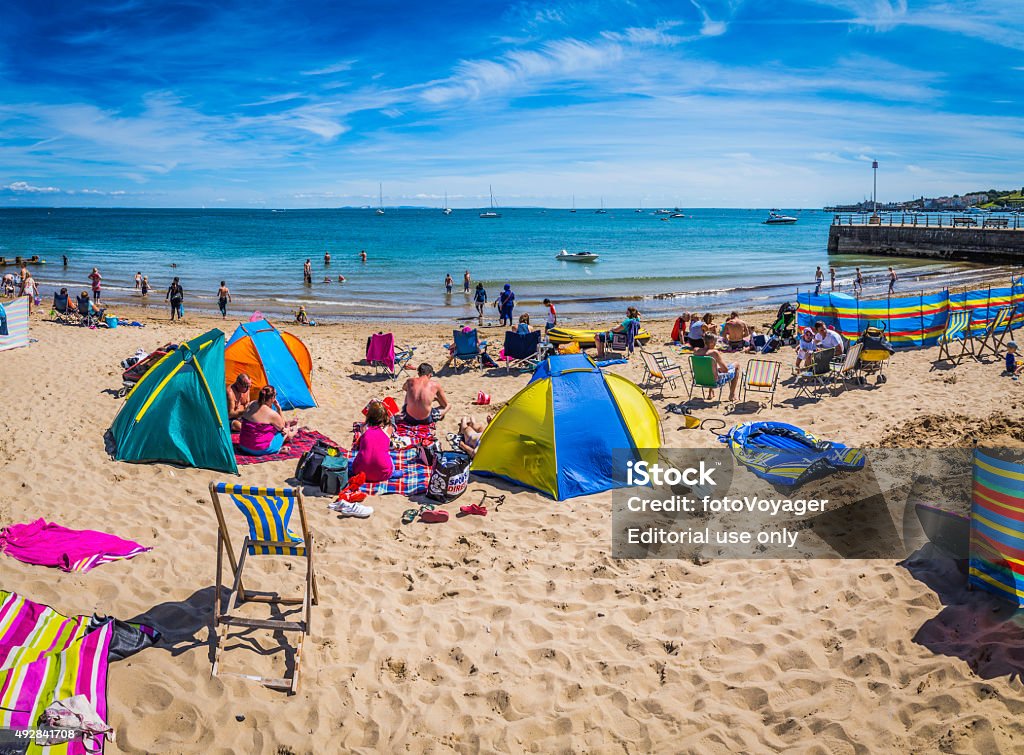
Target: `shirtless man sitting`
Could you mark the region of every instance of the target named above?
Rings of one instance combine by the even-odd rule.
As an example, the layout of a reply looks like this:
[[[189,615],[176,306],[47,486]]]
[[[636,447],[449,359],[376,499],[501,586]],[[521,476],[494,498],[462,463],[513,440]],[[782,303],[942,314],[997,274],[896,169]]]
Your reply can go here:
[[[448,411],[450,407],[444,392],[440,384],[433,376],[434,372],[432,366],[427,363],[421,363],[417,370],[417,376],[407,380],[403,387],[405,394],[405,402],[403,408],[403,414],[397,421],[411,425],[424,425],[439,421]],[[436,409],[432,406],[435,401],[438,405]]]
[[[738,313],[732,312],[724,325],[724,336],[729,348],[733,350],[741,350],[745,345],[745,339],[751,335],[751,329],[744,321],[740,319]]]
[[[241,372],[235,380],[227,389],[228,413],[232,431],[237,432],[242,428],[240,419],[250,402],[250,392],[252,385],[251,380],[247,374]]]
[[[704,347],[695,349],[694,354],[698,356],[707,356],[713,359],[717,375],[717,386],[723,386],[729,382],[730,390],[729,401],[735,401],[736,390],[740,374],[736,363],[726,363],[721,353],[716,347],[717,337],[709,334],[704,336]]]

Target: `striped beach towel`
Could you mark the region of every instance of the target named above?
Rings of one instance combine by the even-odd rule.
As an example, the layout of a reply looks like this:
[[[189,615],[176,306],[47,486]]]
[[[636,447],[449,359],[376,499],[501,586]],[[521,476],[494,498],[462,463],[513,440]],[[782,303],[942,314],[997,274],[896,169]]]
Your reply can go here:
[[[86,697],[102,720],[107,721],[107,658],[114,626],[112,621],[88,632],[88,617],[67,617],[46,606],[32,602],[12,592],[0,591],[0,727],[15,729],[35,727],[44,710],[53,702],[79,695]],[[103,743],[86,743],[79,739],[45,748],[30,746],[28,752],[52,755],[83,755],[101,750]]]
[[[57,567],[66,572],[86,572],[99,565],[122,559],[129,559],[151,549],[138,543],[105,533],[91,530],[72,530],[41,518],[29,523],[11,525],[0,531],[0,551],[24,563],[53,567]]]
[[[420,460],[419,449],[421,445],[428,445],[435,440],[435,424],[415,426],[398,424],[395,431],[395,437],[408,438],[411,445],[401,449],[391,449],[390,453],[396,470],[396,475],[387,481],[371,483],[366,483],[360,487],[360,491],[369,495],[378,495],[395,494],[409,496],[424,493],[427,489],[431,469]],[[353,451],[343,452],[351,460],[360,437],[365,427],[364,423],[353,423]]]

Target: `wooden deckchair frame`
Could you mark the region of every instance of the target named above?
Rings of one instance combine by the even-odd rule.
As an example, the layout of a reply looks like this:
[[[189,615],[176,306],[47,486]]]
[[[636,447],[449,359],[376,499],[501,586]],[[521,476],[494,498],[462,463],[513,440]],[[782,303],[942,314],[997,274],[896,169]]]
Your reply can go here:
[[[664,388],[666,384],[673,388],[677,379],[684,379],[684,374],[682,366],[670,361],[662,352],[649,351],[640,346],[641,359],[644,367],[644,371],[641,385],[650,388],[652,384],[660,389],[660,393],[664,396]]]
[[[256,496],[274,495],[293,498],[298,509],[301,525],[303,554],[280,554],[306,560],[305,586],[302,596],[280,596],[276,592],[246,591],[242,581],[242,574],[250,548],[264,547],[295,550],[299,542],[254,540],[247,534],[243,541],[240,558],[236,558],[219,496],[218,483],[211,482],[209,487],[218,523],[216,578],[214,597],[214,654],[212,677],[221,674],[239,677],[271,688],[284,690],[293,695],[298,689],[303,641],[311,631],[311,606],[320,603],[313,561],[314,539],[305,515],[302,489],[273,489],[223,484],[225,496],[233,493]],[[240,673],[219,671],[221,653],[231,627],[299,633],[294,662],[294,670],[290,678],[270,678]],[[251,619],[234,615],[240,602],[258,602],[273,605],[301,605],[303,618],[298,621]],[[226,551],[233,580],[226,607],[221,611],[221,590],[223,586],[223,558]]]
[[[971,313],[967,309],[954,312],[950,312],[945,329],[939,340],[939,352],[936,362],[945,361],[952,361],[957,367],[969,353],[971,357],[976,357],[974,349],[974,340],[970,334],[970,325]],[[962,343],[959,354],[954,358],[950,346],[958,340]]]
[[[974,357],[978,360],[984,355],[987,348],[994,356],[999,357],[999,349],[1003,348],[1007,336],[1013,334],[1012,323],[1012,314],[1015,306],[1008,305],[998,308],[995,317],[990,322],[983,335]]]

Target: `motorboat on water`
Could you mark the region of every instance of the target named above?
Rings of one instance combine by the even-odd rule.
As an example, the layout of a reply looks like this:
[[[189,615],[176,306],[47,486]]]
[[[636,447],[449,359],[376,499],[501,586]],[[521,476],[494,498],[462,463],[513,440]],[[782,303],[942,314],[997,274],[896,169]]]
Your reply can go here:
[[[667,209],[659,209],[655,211],[656,216],[657,215],[671,215],[672,211],[671,211]]]
[[[566,249],[562,249],[559,254],[555,256],[556,259],[564,261],[575,262],[593,262],[597,260],[599,255],[595,253],[583,252],[569,253]]]
[[[674,212],[668,217],[675,218],[684,218],[685,214],[678,212]]]
[[[488,219],[501,217],[500,213],[496,211],[493,193],[491,186],[489,186],[490,202],[490,210],[480,213],[479,217]]]
[[[778,210],[774,209],[769,212],[768,218],[763,221],[763,224],[776,225],[789,224],[793,224],[797,222],[798,218],[791,216],[781,214]]]

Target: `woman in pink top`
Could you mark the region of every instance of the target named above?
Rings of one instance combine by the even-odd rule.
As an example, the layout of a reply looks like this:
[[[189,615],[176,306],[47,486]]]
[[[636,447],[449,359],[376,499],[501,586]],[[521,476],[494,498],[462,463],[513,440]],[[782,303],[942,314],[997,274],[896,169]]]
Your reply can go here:
[[[386,408],[379,401],[373,401],[368,405],[366,417],[366,427],[358,442],[357,453],[351,465],[350,477],[363,473],[367,482],[380,482],[388,480],[394,472],[394,465],[390,452],[390,416]]]
[[[287,441],[291,440],[297,432],[296,421],[286,422],[281,414],[273,408],[277,391],[271,386],[265,386],[260,390],[257,400],[249,404],[241,417],[241,426],[238,444],[240,449],[248,455],[265,455],[277,453]]]
[[[90,275],[88,276],[90,280],[93,294],[93,300],[99,303],[101,296],[101,283],[102,277],[98,270],[98,268],[94,267]]]

